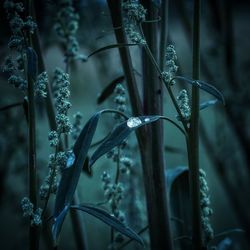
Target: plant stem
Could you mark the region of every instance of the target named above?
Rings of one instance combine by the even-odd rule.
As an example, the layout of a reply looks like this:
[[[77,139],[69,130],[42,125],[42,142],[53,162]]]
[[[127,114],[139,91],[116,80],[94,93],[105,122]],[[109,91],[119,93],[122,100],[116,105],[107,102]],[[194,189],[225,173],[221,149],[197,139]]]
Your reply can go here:
[[[155,67],[160,77],[165,86],[166,87],[171,99],[174,106],[182,123],[182,124],[186,131],[187,133],[188,129],[187,124],[183,118],[183,117],[177,102],[173,93],[171,87],[168,82],[167,82],[162,78],[161,78],[161,74],[162,72],[160,67],[154,57],[154,56],[151,51],[147,43],[144,46],[144,48],[148,56],[151,61],[151,62]],[[140,24],[139,26],[141,34],[144,38],[145,41],[145,38],[144,33],[142,28]]]
[[[146,185],[150,187],[147,189],[149,202],[148,205],[150,241],[151,247],[153,249],[173,249],[173,245],[170,224],[170,214],[166,192],[164,155],[163,138],[164,137],[162,120],[160,120],[148,126],[148,137],[146,142],[145,151],[147,155],[149,162],[147,165],[147,169],[145,169],[144,174],[150,176],[151,181],[147,179]],[[163,106],[163,100],[162,85],[157,74],[162,71],[158,65],[159,57],[159,51],[157,31],[157,23],[146,23],[144,27],[146,45],[145,46],[146,50],[143,55],[143,73],[144,113],[147,115],[162,114]],[[158,16],[158,11],[154,4],[150,1],[141,1],[147,11],[149,20],[155,20]],[[155,66],[152,66],[152,61]]]
[[[168,9],[169,1],[167,0],[162,0],[161,16],[162,16],[161,22],[161,26],[160,43],[160,58],[159,62],[161,71],[164,71],[165,65],[165,57],[167,41],[168,33]]]
[[[190,187],[192,207],[192,233],[193,249],[198,250],[202,249],[203,244],[202,239],[201,218],[200,195],[199,169],[199,88],[195,86],[192,86],[192,110],[190,123],[189,136],[187,143],[188,145],[188,155],[190,174]],[[194,26],[193,35],[193,79],[198,80],[200,73],[200,0],[194,0],[194,5],[193,28]]]
[[[29,140],[28,151],[29,159],[28,163],[29,173],[29,194],[30,200],[33,204],[35,209],[36,207],[37,209],[37,187],[36,182],[37,178],[36,173],[36,134],[35,129],[36,131],[35,118],[35,110],[34,89],[34,80],[28,74],[28,98],[29,102],[28,109],[28,114],[29,120],[28,118],[29,124],[28,122],[29,130]],[[39,247],[38,234],[38,230],[39,229],[34,226],[30,225],[29,248],[33,250],[38,249]]]

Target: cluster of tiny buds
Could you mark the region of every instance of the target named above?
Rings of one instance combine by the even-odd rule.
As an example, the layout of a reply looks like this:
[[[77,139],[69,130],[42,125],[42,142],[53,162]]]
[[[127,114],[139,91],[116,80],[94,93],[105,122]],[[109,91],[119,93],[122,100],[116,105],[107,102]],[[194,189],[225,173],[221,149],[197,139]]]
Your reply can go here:
[[[112,210],[117,209],[118,206],[123,197],[124,188],[122,184],[123,183],[112,184],[110,175],[105,171],[104,171],[101,177],[101,179],[103,183],[104,194],[107,200],[111,204]]]
[[[62,0],[64,1],[60,1],[59,12],[57,13],[56,20],[54,27],[55,30],[57,35],[61,38],[64,43],[66,47],[66,53],[65,53],[67,58],[75,58],[80,59],[80,58],[84,59],[83,55],[78,55],[79,49],[79,44],[76,38],[76,34],[79,26],[79,16],[76,12],[73,6],[73,1],[71,0]]]
[[[69,87],[70,83],[69,82],[69,76],[68,74],[63,72],[61,69],[57,68],[54,73],[54,78],[53,83],[58,89],[57,93],[55,94],[56,98],[56,107],[57,113],[56,117],[57,127],[57,131],[59,134],[63,133],[67,134],[70,133],[72,126],[70,122],[69,118],[67,115],[68,111],[71,106],[71,102],[70,104],[69,99],[70,94]]]
[[[114,100],[115,105],[116,103],[116,109],[122,112],[125,112],[127,110],[126,103],[125,89],[122,84],[117,84],[117,85],[114,90],[115,95]],[[121,117],[119,115],[115,115],[115,119],[120,119]]]
[[[23,211],[23,216],[26,217],[30,217],[31,221],[31,225],[37,226],[41,225],[42,221],[41,217],[42,213],[42,209],[40,208],[36,208],[38,209],[34,210],[34,206],[28,197],[24,197],[21,201],[21,207]]]
[[[177,58],[177,55],[175,49],[173,45],[168,45],[166,51],[166,56],[165,54],[166,60],[166,70],[162,72],[161,76],[164,81],[168,83],[172,82],[171,83],[171,85],[174,85],[175,83],[175,81],[171,79],[175,76],[175,75],[178,69],[178,67],[175,62],[176,62]]]
[[[36,96],[43,97],[41,98],[45,98],[47,97],[47,93],[46,89],[47,91],[48,80],[48,76],[47,72],[43,72],[37,76],[35,92]]]
[[[57,131],[52,131],[50,132],[48,137],[49,141],[51,147],[56,147],[58,145],[59,141],[59,137]]]
[[[146,43],[145,39],[142,36],[138,30],[138,26],[141,22],[145,21],[146,9],[136,0],[124,1],[123,4],[123,9],[125,25],[125,29],[126,33],[131,41],[132,42],[138,44],[145,45]]]
[[[204,170],[200,169],[199,171],[200,191],[200,200],[201,208],[202,228],[205,236],[206,242],[208,242],[212,240],[214,236],[214,232],[211,226],[209,217],[213,214],[213,210],[209,207],[210,203],[210,198],[208,193],[209,191],[208,185],[206,179],[206,174]]]
[[[177,97],[178,103],[179,108],[181,112],[182,118],[187,121],[189,120],[191,115],[191,111],[189,103],[189,98],[186,90],[184,88],[183,91],[182,89]],[[178,117],[176,118],[180,119],[180,117]]]
[[[138,0],[128,0],[123,2],[123,11],[124,11],[126,15],[129,20],[136,23],[140,23],[144,21],[145,21],[146,17],[147,10],[140,4]]]
[[[33,34],[37,27],[37,24],[32,20],[34,19],[30,16],[26,17],[26,19],[25,20],[20,17],[21,13],[24,12],[24,7],[22,3],[21,2],[17,2],[10,0],[6,0],[3,5],[5,10],[7,14],[7,19],[8,17],[10,27],[13,34],[10,39],[9,44],[8,44],[10,48],[13,48],[19,51],[24,48],[24,39],[23,34],[26,32]]]
[[[82,121],[82,117],[83,117],[81,113],[79,112],[78,112],[73,116],[74,120],[72,128],[71,137],[72,135],[73,140],[76,140],[78,137],[81,131],[82,127],[81,125]]]

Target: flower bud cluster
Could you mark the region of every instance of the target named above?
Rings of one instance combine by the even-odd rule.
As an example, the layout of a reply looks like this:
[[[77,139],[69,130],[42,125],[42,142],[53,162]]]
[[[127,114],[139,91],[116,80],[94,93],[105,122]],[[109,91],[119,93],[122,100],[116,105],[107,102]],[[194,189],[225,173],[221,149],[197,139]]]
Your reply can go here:
[[[57,93],[55,94],[56,100],[56,104],[57,116],[56,114],[57,130],[58,134],[64,133],[66,134],[70,133],[72,126],[70,122],[69,118],[67,115],[68,111],[71,106],[71,104],[69,101],[70,92],[69,89],[70,82],[69,81],[69,76],[68,74],[63,72],[61,69],[57,68],[54,73],[54,79],[53,84],[54,86],[55,84],[58,89]]]
[[[188,95],[186,90],[184,88],[183,91],[182,89],[177,97],[178,103],[179,109],[180,107],[181,114],[184,120],[188,121],[190,118],[191,114],[191,110],[190,108]]]
[[[79,16],[76,12],[73,6],[73,1],[71,0],[63,0],[59,1],[59,12],[57,13],[56,20],[54,27],[55,31],[58,36],[62,41],[64,44],[66,48],[66,52],[65,54],[67,58],[78,58],[79,46],[78,42],[76,38],[76,34],[78,29],[79,23]]]
[[[164,81],[168,83],[172,82],[171,83],[173,86],[175,83],[175,81],[171,79],[175,76],[175,75],[178,69],[178,67],[175,62],[176,62],[177,58],[177,55],[175,49],[173,45],[169,45],[168,47],[167,45],[166,53],[165,58],[166,56],[166,70],[162,72],[161,76]]]
[[[47,93],[46,89],[47,91],[48,80],[48,76],[47,72],[43,72],[37,76],[35,92],[36,96],[43,97],[41,98],[45,98],[47,97]]]
[[[125,112],[127,110],[126,101],[126,94],[125,89],[122,84],[118,84],[114,90],[115,95],[114,100],[115,106],[116,104],[116,109],[121,112]],[[121,116],[117,114],[115,115],[115,119],[121,120]]]
[[[22,3],[11,0],[5,0],[3,4],[9,24],[11,32],[12,33],[9,41],[8,46],[11,50],[17,54],[17,59],[12,59],[9,55],[5,60],[3,68],[3,71],[9,74],[8,83],[19,89],[24,92],[27,90],[27,82],[25,79],[23,72],[24,67],[23,60],[23,55],[25,52],[25,38],[24,34],[33,34],[37,27],[31,16],[23,17],[24,7]]]
[[[23,211],[23,216],[26,217],[30,217],[31,219],[31,225],[33,225],[37,226],[41,225],[42,221],[41,217],[42,211],[42,209],[40,208],[36,208],[38,209],[34,210],[34,206],[31,201],[30,201],[28,197],[24,197],[21,201],[21,207]]]
[[[131,1],[123,1],[123,6],[122,4],[124,19],[125,27],[125,31],[129,38],[131,42],[138,44],[144,45],[147,43],[146,42],[142,36],[139,31],[138,26],[141,22],[145,21],[146,11],[142,5],[137,0],[133,0]]]
[[[138,0],[126,0],[128,1],[123,1],[123,10],[129,20],[136,23],[140,23],[144,21],[145,21],[146,17],[147,10],[140,4]]]
[[[206,174],[204,170],[200,169],[199,171],[200,189],[200,200],[201,208],[202,228],[205,236],[206,242],[207,242],[211,241],[214,237],[214,232],[210,223],[210,218],[213,213],[213,211],[210,207],[210,198],[208,193],[209,191],[208,185],[206,179]]]

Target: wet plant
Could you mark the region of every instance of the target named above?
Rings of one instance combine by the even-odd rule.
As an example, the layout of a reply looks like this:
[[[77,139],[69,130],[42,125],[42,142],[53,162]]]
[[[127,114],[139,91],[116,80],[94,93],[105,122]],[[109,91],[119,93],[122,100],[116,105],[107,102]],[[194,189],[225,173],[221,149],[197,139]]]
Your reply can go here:
[[[95,49],[86,56],[81,52],[82,40],[78,34],[81,24],[81,4],[71,0],[52,1],[51,5],[56,11],[50,31],[61,50],[62,61],[54,68],[45,70],[44,55],[40,42],[39,23],[34,20],[37,14],[37,5],[33,0],[23,1],[5,0],[3,4],[6,19],[9,25],[11,34],[8,45],[10,52],[3,63],[3,70],[9,84],[17,88],[22,96],[22,101],[0,108],[4,112],[22,105],[26,115],[28,135],[27,141],[28,149],[28,193],[23,195],[20,204],[23,214],[29,225],[29,249],[35,250],[42,249],[41,240],[43,236],[48,243],[48,248],[61,249],[64,231],[69,222],[72,228],[76,249],[89,249],[90,229],[86,229],[85,218],[87,213],[110,227],[107,238],[102,245],[102,249],[155,249],[224,249],[226,242],[215,242],[222,234],[215,234],[211,217],[217,211],[212,209],[208,183],[205,171],[200,166],[200,111],[218,103],[225,105],[224,96],[214,85],[202,80],[200,74],[200,38],[201,0],[193,0],[192,77],[183,76],[180,69],[178,49],[169,41],[168,32],[169,1],[108,0],[107,4],[116,42]],[[124,72],[109,83],[101,92],[97,98],[97,105],[109,105],[94,112],[88,117],[82,108],[71,117],[71,111],[74,107],[74,77],[76,66],[83,67],[90,64],[92,59],[113,50],[118,50],[121,63],[118,67]],[[182,136],[185,146],[187,167],[176,167],[169,169],[167,148],[180,154],[173,146],[166,147],[165,139],[171,136],[172,130]],[[45,107],[49,125],[46,138],[39,147],[43,147],[49,151],[41,174],[39,170],[40,164],[38,159],[39,153],[37,141],[39,137],[38,121],[39,108],[44,111]],[[103,159],[104,155],[107,159],[107,166],[99,175],[98,189],[104,201],[87,202],[84,197],[88,195],[85,183],[81,181],[83,175],[91,181]],[[201,91],[214,98],[204,102],[200,96]],[[95,142],[100,135],[101,128],[105,128],[107,133]],[[166,115],[168,108],[174,112],[173,117]],[[225,233],[243,232],[240,228]],[[130,218],[136,218],[145,224],[137,223]],[[165,126],[171,125],[171,130],[166,131]],[[138,203],[138,194],[143,195]],[[97,67],[94,74],[99,75]],[[89,93],[80,93],[86,97]],[[166,108],[164,98],[168,100]],[[103,123],[108,119],[106,127]],[[128,196],[134,197],[129,200]]]

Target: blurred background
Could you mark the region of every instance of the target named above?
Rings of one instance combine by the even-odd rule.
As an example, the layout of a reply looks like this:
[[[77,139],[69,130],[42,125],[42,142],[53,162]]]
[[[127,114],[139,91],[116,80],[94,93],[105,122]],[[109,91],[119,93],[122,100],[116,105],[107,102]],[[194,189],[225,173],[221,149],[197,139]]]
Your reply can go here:
[[[250,87],[249,83],[250,77],[250,28],[249,1],[202,0],[201,51],[201,79],[216,86],[225,96],[226,106],[219,104],[201,111],[200,138],[200,164],[207,174],[207,180],[210,190],[211,206],[214,212],[210,220],[216,235],[231,229],[243,229],[245,233],[236,232],[218,237],[218,242],[226,241],[224,249],[250,249],[250,190],[249,186],[250,174]],[[1,110],[0,115],[0,236],[0,249],[26,249],[28,238],[28,220],[22,217],[20,202],[22,198],[28,194],[27,147],[27,124],[22,106],[18,105],[8,109]],[[123,74],[117,48],[92,56],[87,62],[77,61],[71,65],[71,99],[72,107],[69,112],[71,119],[78,110],[83,114],[83,124],[96,111],[105,108],[114,108],[113,95],[101,104],[97,104],[98,94],[113,80]],[[80,0],[73,3],[80,16],[79,30],[77,34],[81,52],[86,55],[99,48],[116,43],[109,12],[106,2],[99,0]],[[175,46],[178,58],[178,70],[177,74],[191,78],[192,72],[192,1],[169,1],[169,43]],[[34,1],[37,21],[46,69],[51,79],[55,67],[64,68],[63,48],[53,29],[53,25],[57,10],[57,1],[49,0],[45,1]],[[135,163],[132,170],[133,176],[122,176],[128,187],[125,191],[124,203],[131,204],[132,210],[124,208],[130,226],[137,231],[147,225],[140,159],[134,135],[128,139],[128,153]],[[103,156],[95,165],[92,177],[82,174],[78,188],[78,192],[81,202],[99,203],[105,199],[100,177],[104,170],[114,175],[114,163]],[[40,185],[47,172],[48,157],[51,152],[47,138],[49,130],[48,121],[43,101],[38,101],[37,106],[37,116],[38,180]],[[187,157],[184,139],[176,129],[170,125],[165,125],[166,169],[187,165]],[[90,249],[108,249],[109,239],[109,227],[95,219],[84,215],[84,220]],[[6,75],[0,72],[0,107],[22,102],[23,94],[8,84]],[[1,64],[10,52],[7,46],[10,35],[8,24],[1,3],[0,8],[0,54]],[[76,249],[72,232],[72,226],[67,219],[60,241],[60,249]],[[107,116],[101,120],[94,142],[101,139],[111,130],[114,122],[113,118]],[[139,86],[142,80],[141,73],[140,48],[131,48],[134,68],[137,72],[136,76]],[[176,120],[176,114],[169,99],[168,92],[164,92],[164,115]],[[189,86],[180,82],[173,87],[176,96],[181,89],[185,88],[189,90]],[[201,101],[214,99],[201,90]],[[47,241],[45,236],[41,239],[42,249],[47,249]],[[129,245],[127,249],[141,249],[134,243]],[[155,5],[159,8],[159,15],[161,15],[160,1],[155,1]],[[132,115],[128,99],[128,114]],[[147,232],[144,236],[147,242]]]

